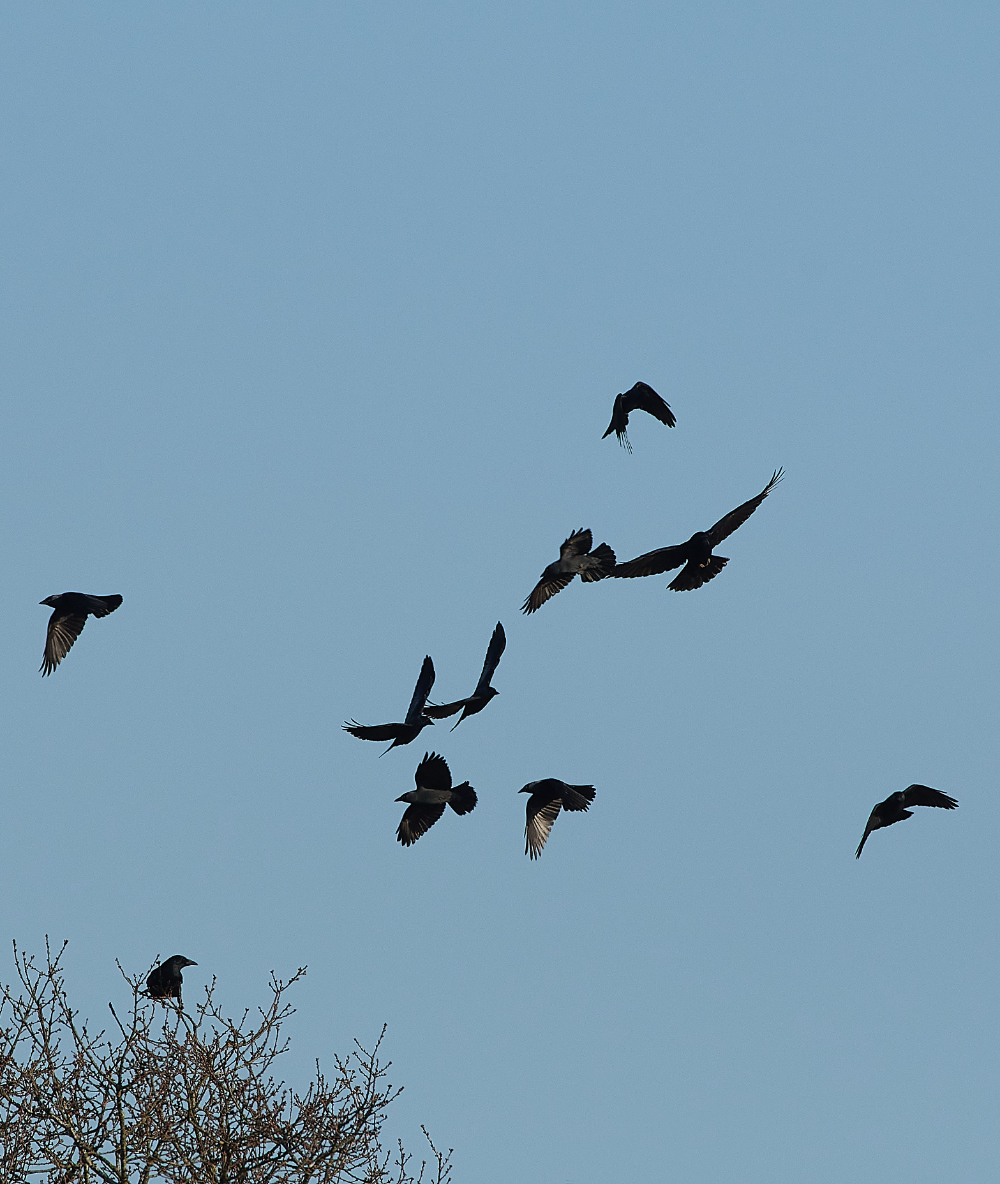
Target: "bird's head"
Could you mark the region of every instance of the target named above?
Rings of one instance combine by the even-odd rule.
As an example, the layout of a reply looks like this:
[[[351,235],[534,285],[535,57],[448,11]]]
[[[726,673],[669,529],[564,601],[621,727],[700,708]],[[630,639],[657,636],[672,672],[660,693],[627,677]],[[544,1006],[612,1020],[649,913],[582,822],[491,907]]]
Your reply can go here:
[[[57,607],[58,595],[54,594],[44,599],[40,602],[40,605],[56,608]]]
[[[521,793],[530,793],[534,792],[536,785],[537,787],[538,781],[526,784],[522,789],[517,792]]]
[[[196,962],[180,955],[175,955],[170,958],[169,961],[173,966],[175,970],[180,970],[189,966],[197,966]]]
[[[395,799],[396,802],[400,802],[413,803],[414,791],[410,791]]]

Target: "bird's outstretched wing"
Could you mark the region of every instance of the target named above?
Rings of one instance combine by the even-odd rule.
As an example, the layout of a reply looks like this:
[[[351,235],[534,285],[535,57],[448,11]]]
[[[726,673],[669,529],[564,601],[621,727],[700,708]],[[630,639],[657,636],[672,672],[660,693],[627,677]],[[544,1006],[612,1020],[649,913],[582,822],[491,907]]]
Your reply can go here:
[[[533,794],[529,797],[526,807],[526,845],[525,852],[533,860],[539,857],[544,847],[552,827],[560,811],[562,804],[561,798],[540,794]]]
[[[506,638],[502,624],[498,622],[490,641],[481,674],[473,695],[479,695],[490,685],[492,677],[504,652],[506,645]]]
[[[957,800],[935,789],[921,785],[915,784],[909,786],[903,792],[903,805],[908,806],[926,806],[942,808],[951,810],[958,807]]]
[[[412,726],[418,723],[422,714],[424,705],[435,680],[435,673],[433,663],[430,656],[426,656],[423,663],[404,722]]]
[[[394,723],[372,726],[363,726],[352,720],[343,725],[343,729],[358,738],[374,741],[396,740],[400,733],[400,725]]]
[[[586,554],[592,549],[592,532],[588,529],[580,529],[572,533],[563,543],[560,547],[560,558],[565,559],[569,557]]]
[[[678,545],[658,549],[616,566],[610,575],[619,578],[628,578],[660,574],[683,565],[687,556],[686,545]]]
[[[436,753],[426,753],[415,771],[415,781],[418,788],[441,790],[450,790],[452,786],[452,780],[449,768],[444,758]]]
[[[447,704],[439,705],[424,704],[423,714],[429,718],[436,720],[449,717],[455,714],[468,703],[469,699],[464,699]]]
[[[409,806],[404,814],[397,830],[397,839],[405,847],[413,844],[441,817],[445,809],[445,803],[433,804],[424,804],[414,803]]]
[[[867,840],[872,831],[879,828],[880,822],[877,812],[878,805],[872,811],[868,821],[861,841],[856,851],[856,859],[858,859]]]
[[[728,558],[713,555],[703,566],[690,561],[667,587],[671,590],[678,591],[693,590],[699,588],[720,573],[729,561]]]
[[[572,581],[574,573],[565,573],[540,579],[522,606],[522,612],[530,614],[536,611],[549,599],[564,588]]]
[[[68,653],[85,625],[87,614],[78,612],[62,613],[57,608],[49,619],[42,664],[40,670],[43,676],[50,675]]]
[[[624,406],[627,414],[634,410],[643,410],[670,428],[675,426],[676,419],[669,406],[655,390],[644,382],[639,381],[623,396]]]
[[[744,503],[720,519],[707,533],[713,548],[717,546],[748,519],[783,477],[783,469],[779,468],[773,474],[771,479],[760,494]]]

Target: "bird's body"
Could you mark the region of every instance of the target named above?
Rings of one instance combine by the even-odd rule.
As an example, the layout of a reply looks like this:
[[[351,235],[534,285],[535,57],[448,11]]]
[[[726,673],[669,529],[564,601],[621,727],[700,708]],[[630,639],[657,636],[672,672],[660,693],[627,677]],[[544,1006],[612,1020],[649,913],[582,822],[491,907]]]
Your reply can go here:
[[[197,963],[180,955],[174,955],[152,970],[147,978],[146,985],[148,995],[155,999],[176,998],[181,1006],[182,971],[185,967],[198,965]]]
[[[863,837],[856,851],[856,858],[860,858],[862,850],[871,832],[912,817],[912,811],[907,807],[918,806],[929,806],[951,810],[958,807],[957,800],[933,788],[917,784],[909,785],[904,791],[896,792],[874,807],[869,818]]]
[[[121,595],[98,596],[74,592],[67,592],[50,596],[39,603],[54,609],[48,623],[42,664],[40,668],[43,677],[52,673],[69,651],[85,625],[87,616],[103,617],[115,611],[123,603]]]
[[[465,699],[442,705],[424,707],[423,714],[432,719],[447,718],[461,710],[462,714],[454,727],[457,727],[466,718],[481,711],[499,693],[489,684],[506,646],[506,639],[502,624],[498,622],[491,639],[480,678],[473,695]]]
[[[560,547],[560,559],[548,565],[522,607],[522,611],[527,614],[533,613],[549,599],[568,585],[578,573],[584,582],[594,582],[605,578],[614,572],[616,558],[613,550],[605,542],[592,550],[592,532],[588,529],[574,531]]]
[[[435,753],[426,753],[415,773],[416,788],[400,796],[396,801],[409,803],[397,830],[397,839],[404,846],[412,845],[439,819],[448,804],[460,816],[471,812],[477,804],[477,794],[468,782],[453,787],[449,768],[444,758]]]
[[[526,784],[519,792],[531,794],[526,805],[525,852],[533,860],[539,857],[561,808],[571,811],[587,811],[596,796],[595,787],[587,785],[571,785],[554,778],[548,778]]]
[[[715,577],[729,562],[729,558],[713,555],[713,549],[745,522],[782,479],[783,469],[777,469],[762,492],[727,514],[708,531],[696,531],[686,543],[657,549],[616,566],[612,574],[618,578],[630,578],[659,574],[681,566],[682,570],[668,586],[673,591],[683,591],[697,589]]]
[[[392,742],[386,752],[399,745],[406,745],[416,738],[424,727],[434,722],[424,714],[424,707],[435,678],[433,663],[430,656],[426,656],[421,669],[405,719],[402,723],[394,723],[370,726],[361,725],[352,720],[342,725],[344,729],[357,738],[379,742],[392,739]]]
[[[619,443],[631,453],[632,449],[627,434],[627,427],[630,413],[635,410],[643,410],[668,427],[675,427],[676,419],[669,406],[649,384],[639,381],[628,391],[617,395],[614,402],[611,423],[602,437],[606,438],[612,431],[616,433]]]

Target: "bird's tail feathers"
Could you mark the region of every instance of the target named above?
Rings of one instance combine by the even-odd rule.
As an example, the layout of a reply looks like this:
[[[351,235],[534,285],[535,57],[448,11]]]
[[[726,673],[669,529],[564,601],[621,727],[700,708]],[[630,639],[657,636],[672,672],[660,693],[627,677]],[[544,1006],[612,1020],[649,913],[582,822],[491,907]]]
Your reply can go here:
[[[616,566],[616,555],[609,545],[602,543],[590,553],[590,557],[598,561],[597,565],[580,572],[581,578],[584,582],[595,582],[609,576]]]
[[[101,602],[101,607],[95,607],[92,611],[93,615],[99,618],[108,615],[117,609],[123,602],[123,596],[115,594],[107,596],[92,596],[90,599],[97,602]]]
[[[562,805],[568,811],[587,811],[595,798],[596,792],[593,786],[575,786],[567,785],[562,792]]]
[[[690,560],[678,575],[668,586],[669,590],[680,591],[692,590],[699,588],[719,574],[730,561],[727,557],[712,555],[706,564],[701,566]]]
[[[453,788],[450,803],[453,810],[460,816],[471,812],[475,807],[478,800],[475,791],[467,781]]]

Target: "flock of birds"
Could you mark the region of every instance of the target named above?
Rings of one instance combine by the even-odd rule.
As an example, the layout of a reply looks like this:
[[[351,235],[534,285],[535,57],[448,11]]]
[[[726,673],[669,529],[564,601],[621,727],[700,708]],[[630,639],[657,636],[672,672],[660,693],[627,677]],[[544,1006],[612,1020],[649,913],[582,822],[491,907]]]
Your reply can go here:
[[[706,531],[696,531],[686,542],[658,548],[620,564],[606,542],[594,548],[590,529],[575,530],[561,545],[559,559],[547,566],[521,608],[531,615],[579,575],[583,583],[655,575],[681,568],[668,589],[679,592],[699,589],[723,570],[730,560],[713,552],[756,511],[783,477],[779,467],[760,493],[726,514]],[[343,728],[358,739],[379,742],[392,741],[384,753],[412,742],[428,724],[461,713],[454,727],[483,710],[497,693],[491,682],[507,644],[503,626],[498,622],[490,641],[479,682],[470,696],[441,705],[427,701],[436,677],[431,656],[424,659],[404,721],[370,726],[348,721]],[[415,788],[395,800],[408,804],[397,829],[397,840],[405,847],[412,845],[441,818],[447,805],[460,817],[474,811],[478,798],[468,780],[455,786],[446,759],[436,752],[427,752],[415,771]],[[527,783],[519,792],[530,794],[526,804],[525,853],[532,859],[539,858],[560,811],[587,812],[597,793],[592,785],[571,785],[552,777]],[[90,615],[101,618],[115,611],[122,603],[121,595],[99,596],[68,592],[41,601],[53,610],[48,626],[41,673],[49,676],[69,652]],[[955,809],[958,803],[952,797],[928,786],[913,784],[874,806],[856,853],[858,859],[871,832],[911,817],[913,805]],[[668,404],[647,383],[637,382],[629,391],[616,395],[611,422],[602,439],[614,432],[623,447],[632,452],[626,429],[631,413],[641,409],[669,428],[677,422]],[[181,969],[194,963],[178,954],[153,970],[147,981],[147,991],[155,998],[180,998]]]

